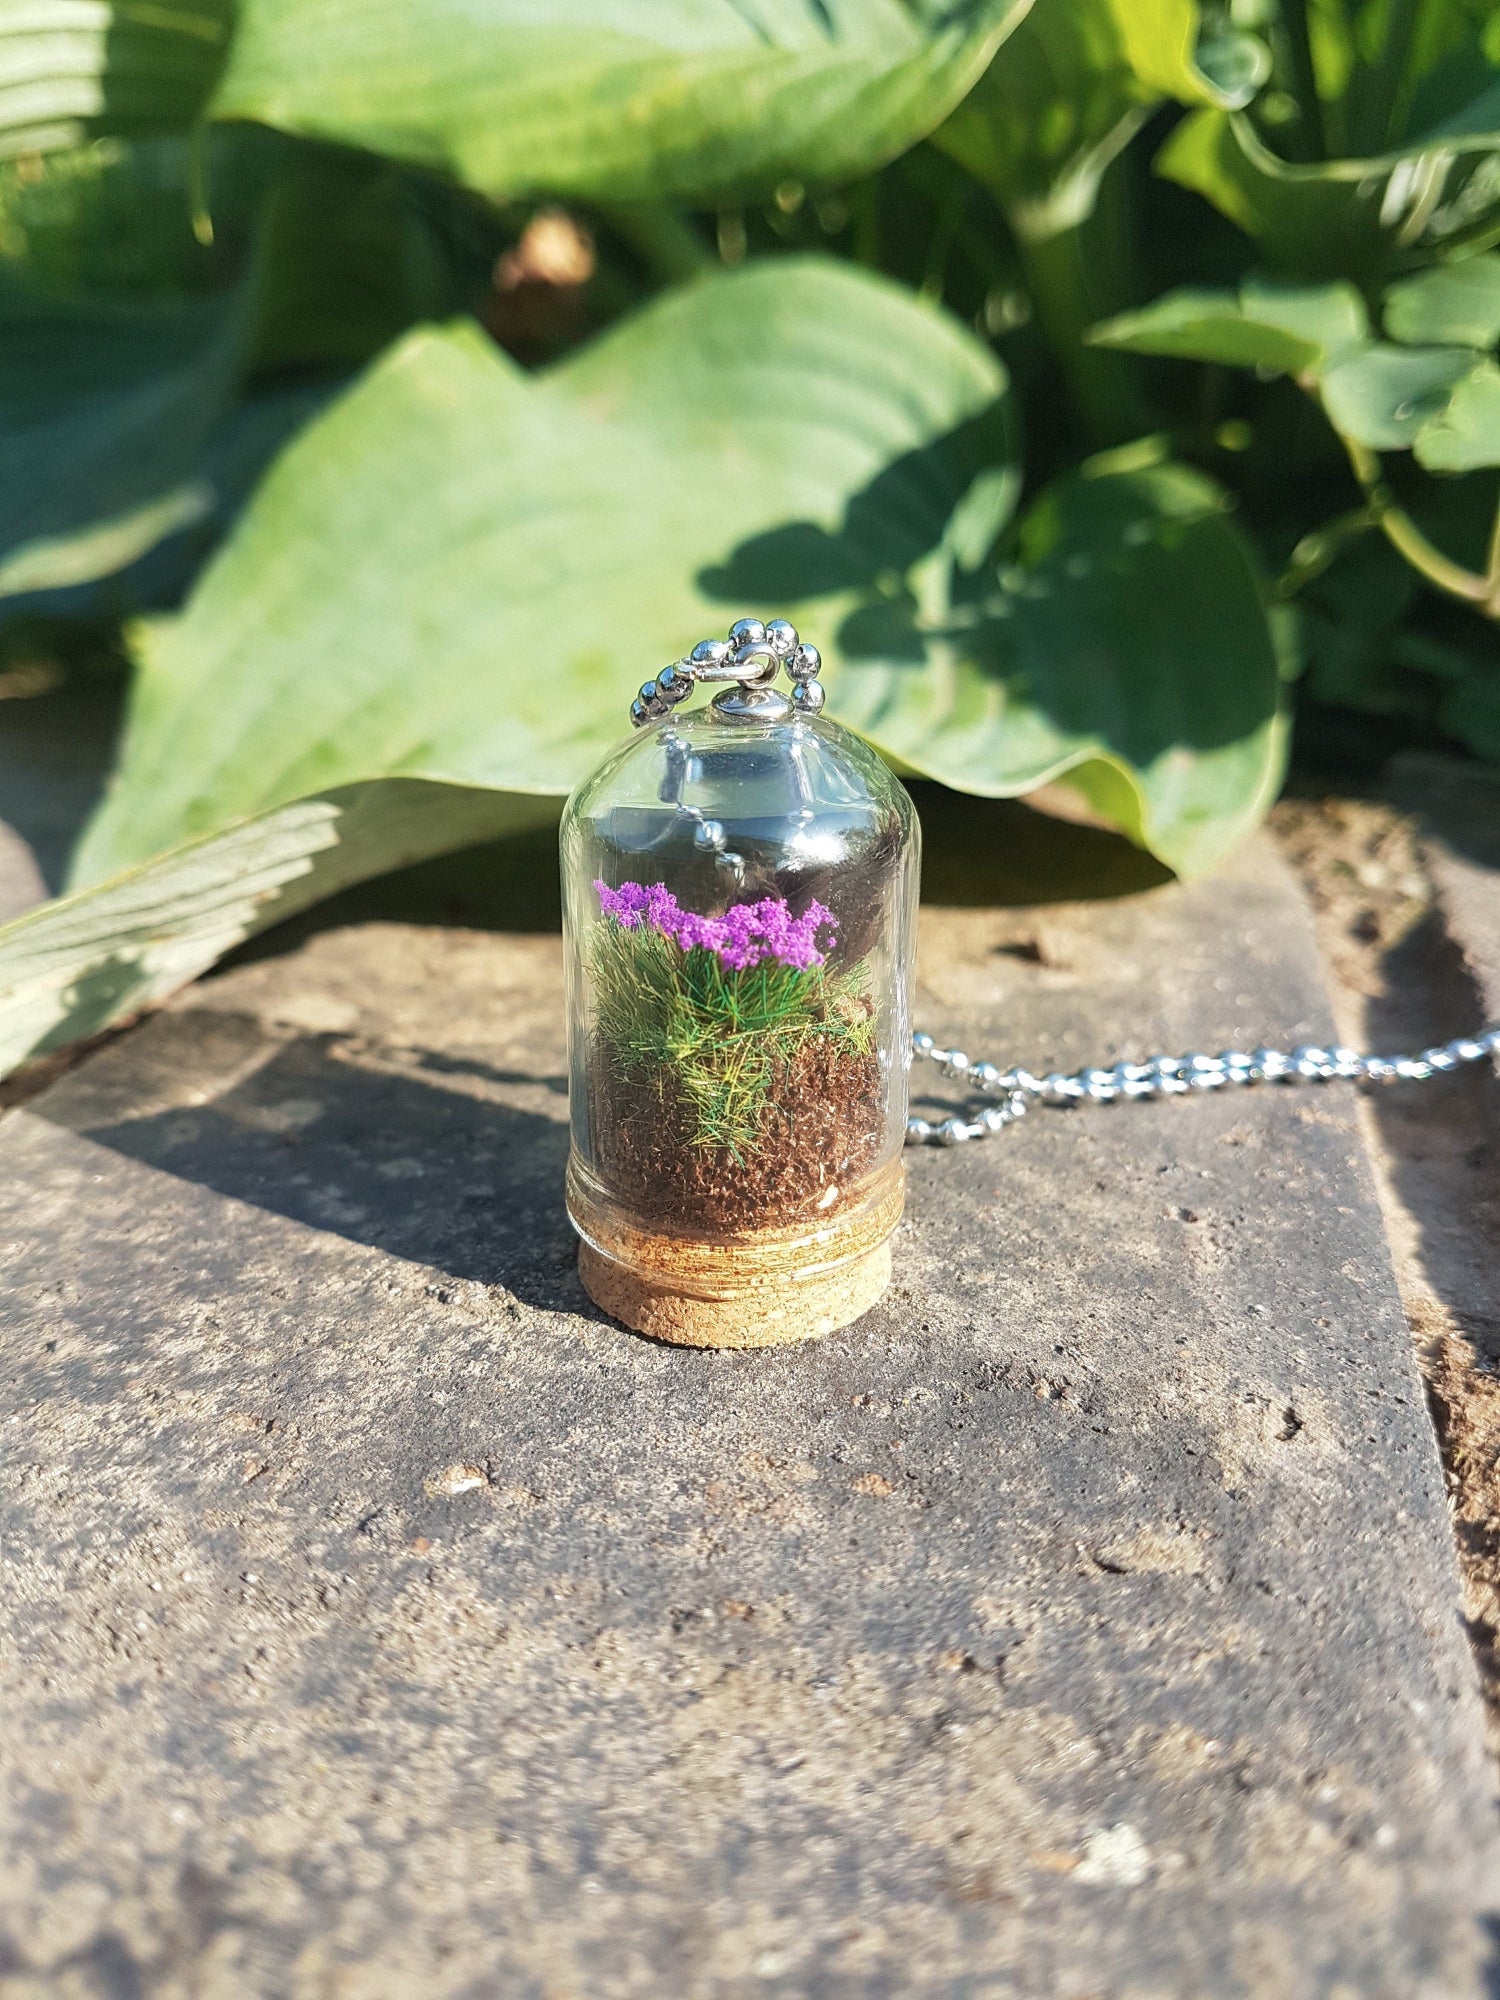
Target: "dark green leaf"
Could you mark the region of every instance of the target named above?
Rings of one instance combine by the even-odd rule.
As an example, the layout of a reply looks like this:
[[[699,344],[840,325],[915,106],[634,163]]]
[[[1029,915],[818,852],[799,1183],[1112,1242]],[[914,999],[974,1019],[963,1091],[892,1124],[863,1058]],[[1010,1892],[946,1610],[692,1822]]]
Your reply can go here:
[[[0,595],[63,586],[135,559],[152,541],[205,515],[212,498],[194,478],[206,441],[228,408],[248,339],[249,298],[245,288],[166,305],[46,300],[11,281],[0,280]]]
[[[1491,239],[1500,216],[1500,115],[1480,129],[1374,158],[1292,164],[1280,158],[1265,144],[1247,117],[1206,109],[1191,114],[1172,134],[1156,160],[1159,173],[1202,194],[1255,239],[1276,269],[1307,278],[1348,277],[1374,282],[1392,270]]]
[[[257,370],[332,369],[348,372],[367,362],[412,324],[453,311],[458,304],[438,236],[417,204],[407,171],[377,160],[306,145],[288,146],[273,176],[259,214],[253,359]]]
[[[1445,696],[1439,711],[1439,719],[1444,729],[1480,756],[1500,762],[1500,659],[1491,659],[1487,673],[1470,676]]]
[[[1140,311],[1115,318],[1094,329],[1090,338],[1097,344],[1153,354],[1174,355],[1237,366],[1265,368],[1297,376],[1322,368],[1328,360],[1365,340],[1369,325],[1360,295],[1348,284],[1302,287],[1250,281],[1238,293],[1186,290],[1172,292]]]
[[[1413,444],[1414,456],[1426,469],[1436,472],[1462,472],[1500,464],[1500,369],[1488,358],[1457,384],[1445,406],[1422,426]]]
[[[1044,0],[1020,24],[981,80],[937,134],[937,142],[993,190],[1022,234],[1039,239],[1075,226],[1092,210],[1101,175],[1163,97],[1190,103],[1243,103],[1263,79],[1265,50],[1253,37],[1230,34],[1211,41],[1205,66],[1200,10],[1195,0]]]
[[[1321,395],[1331,423],[1342,433],[1376,450],[1409,449],[1425,425],[1445,408],[1455,385],[1474,370],[1478,359],[1472,350],[1453,348],[1400,348],[1374,343],[1327,368],[1321,379]]]
[[[193,148],[185,138],[173,137],[131,142],[104,140],[73,150],[0,162],[0,265],[36,289],[55,296],[101,295],[163,302],[218,289],[235,276],[237,244],[235,231],[222,228],[218,244],[205,244],[195,233],[190,183],[194,172]]]

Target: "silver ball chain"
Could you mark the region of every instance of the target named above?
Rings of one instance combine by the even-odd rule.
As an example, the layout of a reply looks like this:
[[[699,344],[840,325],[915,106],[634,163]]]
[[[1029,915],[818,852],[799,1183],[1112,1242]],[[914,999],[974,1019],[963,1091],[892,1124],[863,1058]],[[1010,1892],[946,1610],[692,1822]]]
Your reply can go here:
[[[773,702],[763,691],[752,712],[815,715],[824,707],[825,691],[818,677],[823,662],[816,646],[802,642],[795,626],[785,619],[760,620],[746,617],[732,623],[726,640],[705,640],[695,645],[689,654],[644,682],[629,709],[631,722],[638,729],[659,720],[689,696],[696,683],[739,683],[742,690],[769,690],[783,665],[793,684],[789,710],[784,700]]]
[[[913,1115],[906,1122],[906,1144],[951,1146],[994,1135],[1027,1113],[1033,1104],[1068,1107],[1214,1091],[1233,1085],[1324,1083],[1337,1079],[1376,1084],[1425,1081],[1500,1052],[1500,1023],[1414,1055],[1366,1056],[1346,1047],[1301,1046],[1289,1052],[1263,1047],[1249,1053],[1230,1049],[1215,1056],[1191,1053],[1036,1077],[1024,1069],[972,1061],[962,1050],[938,1047],[931,1035],[919,1032],[912,1036],[913,1057],[935,1063],[949,1079],[966,1083],[980,1096],[995,1099],[971,1118],[955,1114],[935,1123]]]

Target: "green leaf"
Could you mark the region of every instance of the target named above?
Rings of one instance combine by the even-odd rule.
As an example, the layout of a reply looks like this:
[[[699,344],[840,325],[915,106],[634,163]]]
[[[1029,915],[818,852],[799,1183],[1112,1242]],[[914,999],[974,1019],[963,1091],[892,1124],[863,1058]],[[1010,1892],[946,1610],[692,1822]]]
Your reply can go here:
[[[1013,420],[999,364],[958,325],[893,286],[833,260],[787,258],[672,293],[548,373],[526,376],[469,325],[414,334],[390,353],[283,454],[181,620],[149,628],[119,782],[79,855],[78,881],[94,880],[220,824],[332,786],[395,773],[561,795],[619,734],[633,685],[759,596],[780,604],[851,600],[955,543],[972,554],[1006,519],[1018,482]]]
[[[134,560],[151,537],[183,525],[201,506],[192,489],[208,439],[228,409],[247,345],[249,299],[245,288],[166,304],[46,300],[0,276],[0,593],[58,587],[101,572],[100,562]],[[102,536],[80,570],[74,535]]]
[[[1422,425],[1413,444],[1414,456],[1427,470],[1437,472],[1462,472],[1500,464],[1500,369],[1488,358],[1458,383],[1443,409]]]
[[[420,210],[407,170],[363,156],[287,141],[259,212],[254,355],[255,369],[276,372],[317,367],[350,371],[368,361],[413,324],[454,311],[460,303],[434,228]]]
[[[241,411],[235,399],[245,377],[271,371],[283,384],[294,370],[349,373],[416,321],[449,311],[488,274],[494,255],[479,228],[477,270],[451,270],[438,236],[451,205],[475,208],[473,197],[447,187],[418,189],[412,171],[264,131],[218,132],[204,141],[200,193],[216,224],[211,245],[194,238],[188,192],[189,148],[183,140],[100,141],[80,152],[0,165],[0,599],[106,584],[168,538],[179,537],[179,558],[203,549],[309,398],[277,389]],[[88,596],[89,614],[113,615],[170,598],[186,579],[182,559]]]
[[[0,927],[0,1071],[113,1025],[166,997],[248,936],[351,883],[442,851],[507,834],[548,817],[555,807],[515,795],[393,780],[345,788],[291,803],[177,848],[92,889],[54,901]]]
[[[11,274],[37,290],[55,296],[102,295],[163,303],[222,288],[235,275],[235,261],[223,242],[207,245],[196,235],[189,187],[196,171],[192,147],[186,139],[172,137],[132,142],[101,140],[74,150],[0,161],[0,259]],[[206,182],[210,155],[205,153],[198,178]]]
[[[215,117],[252,119],[447,171],[497,200],[543,192],[610,201],[711,200],[782,179],[843,180],[868,171],[929,132],[968,90],[1030,0],[615,0],[539,0],[520,10],[509,0],[402,0],[376,9],[365,0],[242,0],[231,60],[213,103]]]
[[[1247,117],[1207,108],[1193,113],[1173,131],[1155,161],[1158,173],[1202,194],[1259,243],[1264,254],[1278,270],[1308,279],[1346,277],[1373,284],[1394,269],[1492,239],[1500,216],[1500,109],[1482,130],[1431,136],[1431,141],[1373,158],[1289,164],[1270,150]]]
[[[1360,295],[1348,284],[1302,287],[1249,281],[1236,293],[1184,289],[1170,293],[1138,312],[1121,315],[1093,329],[1090,338],[1095,344],[1154,354],[1181,356],[1228,365],[1269,369],[1299,377],[1322,368],[1329,359],[1366,339],[1369,324]]]
[[[1373,344],[1333,364],[1321,377],[1321,394],[1329,419],[1340,432],[1376,450],[1409,449],[1425,425],[1445,408],[1455,385],[1474,370],[1477,358],[1472,350],[1455,348],[1405,348]]]
[[[1147,92],[1185,104],[1206,103],[1234,109],[1248,102],[1268,76],[1270,53],[1259,37],[1231,26],[1223,12],[1191,0],[1110,0],[1129,64]]]
[[[27,0],[0,20],[0,156],[12,157],[71,148],[98,134],[137,136],[185,130],[196,122],[217,81],[228,47],[235,0],[40,0]]]
[[[1384,325],[1393,339],[1414,345],[1444,344],[1491,347],[1500,339],[1500,254],[1486,253],[1434,267],[1390,286],[1384,297]]]
[[[206,464],[210,438],[224,425],[247,360],[253,312],[251,275],[235,229],[212,249],[195,239],[186,187],[188,148],[180,139],[128,143],[103,140],[81,151],[0,164],[0,601],[0,614],[14,615],[16,597],[85,586],[133,565],[162,539],[202,531],[221,498]]]
[[[1442,727],[1479,756],[1500,762],[1500,674],[1491,663],[1490,671],[1482,675],[1476,674],[1460,683],[1442,702],[1438,716]]]
[[[630,692],[641,676],[751,605],[789,612],[827,643],[831,705],[909,766],[994,795],[1021,792],[1061,774],[1178,867],[1206,867],[1253,818],[1275,786],[1281,747],[1275,668],[1254,574],[1216,488],[1184,469],[1113,461],[1064,482],[1034,508],[1003,582],[987,553],[1010,517],[1018,484],[1013,418],[999,365],[960,327],[891,286],[833,261],[791,259],[708,280],[672,295],[556,369],[528,378],[467,327],[413,334],[296,439],[270,474],[182,616],[147,627],[121,773],[76,861],[67,940],[48,961],[49,998],[37,999],[33,952],[15,972],[0,932],[0,984],[21,992],[3,1050],[91,1030],[155,997],[288,904],[233,900],[237,869],[260,869],[257,822],[306,894],[391,864],[376,790],[365,835],[341,840],[336,876],[322,874],[329,802],[365,812],[363,786],[404,780],[403,859],[480,838],[452,786],[515,818],[548,811],[621,732]],[[157,857],[191,851],[219,884],[179,920]],[[149,878],[167,889],[129,922],[94,901]],[[220,869],[215,841],[242,840]]]
[[[891,606],[886,630],[868,614],[848,619],[840,636],[839,713],[906,767],[967,792],[1006,797],[1063,776],[1107,818],[1185,875],[1211,869],[1265,809],[1279,786],[1286,752],[1278,664],[1251,555],[1227,519],[1224,491],[1194,470],[1129,451],[1096,458],[1048,487],[1018,525],[1013,563],[968,579],[928,578],[928,596],[908,607],[908,630],[924,644],[902,650]]]
[[[0,25],[0,154],[32,154],[76,146],[88,136],[186,131],[202,117],[249,120],[449,173],[498,201],[541,192],[614,202],[725,198],[787,177],[841,181],[870,170],[925,136],[964,95],[1031,0],[540,0],[524,8],[504,0],[238,0],[29,0],[13,26]]]
[[[159,494],[102,517],[93,515],[72,529],[23,541],[0,559],[0,622],[39,614],[114,622],[178,602],[211,546],[218,540],[275,453],[334,391],[327,385],[300,385],[259,392],[234,405],[209,431],[181,482]],[[80,495],[97,506],[102,496]]]
[[[936,134],[936,141],[994,192],[1021,234],[1037,240],[1075,226],[1091,213],[1102,174],[1164,96],[1187,103],[1243,104],[1264,77],[1265,47],[1242,34],[1211,42],[1210,54],[1227,79],[1218,83],[1201,62],[1202,21],[1196,0],[1068,0],[1061,5],[1042,2],[1018,27],[977,85]]]

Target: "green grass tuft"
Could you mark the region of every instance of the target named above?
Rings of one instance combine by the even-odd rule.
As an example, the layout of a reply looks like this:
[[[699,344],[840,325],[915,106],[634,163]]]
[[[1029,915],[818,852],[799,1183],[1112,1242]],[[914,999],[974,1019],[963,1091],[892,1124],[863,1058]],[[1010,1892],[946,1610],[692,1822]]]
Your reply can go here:
[[[831,976],[824,968],[795,969],[771,960],[743,971],[725,967],[715,952],[697,947],[687,951],[646,924],[631,930],[606,920],[593,926],[589,954],[597,1033],[621,1079],[653,1069],[668,1070],[694,1119],[694,1144],[726,1150],[739,1163],[755,1152],[777,1079],[808,1044],[821,1038],[836,1043],[851,1055],[866,1054],[874,1044],[875,1020],[861,967]]]

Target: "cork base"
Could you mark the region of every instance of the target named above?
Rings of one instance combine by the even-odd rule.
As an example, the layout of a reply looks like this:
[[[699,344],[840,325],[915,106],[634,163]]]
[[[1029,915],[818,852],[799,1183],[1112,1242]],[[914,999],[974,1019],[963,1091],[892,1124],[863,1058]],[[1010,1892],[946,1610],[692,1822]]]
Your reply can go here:
[[[854,1322],[879,1300],[891,1280],[891,1251],[887,1242],[830,1272],[816,1274],[797,1285],[782,1282],[762,1293],[714,1300],[673,1289],[669,1280],[655,1280],[603,1256],[587,1243],[579,1243],[579,1272],[586,1290],[600,1308],[633,1329],[673,1343],[701,1347],[763,1348],[819,1337]]]
[[[819,1337],[853,1322],[879,1301],[891,1278],[890,1238],[904,1202],[904,1172],[899,1159],[879,1173],[839,1219],[812,1229],[768,1231],[717,1240],[658,1235],[621,1216],[575,1161],[569,1170],[568,1207],[580,1237],[579,1272],[586,1290],[600,1308],[633,1329],[672,1343],[702,1347],[764,1348]]]

